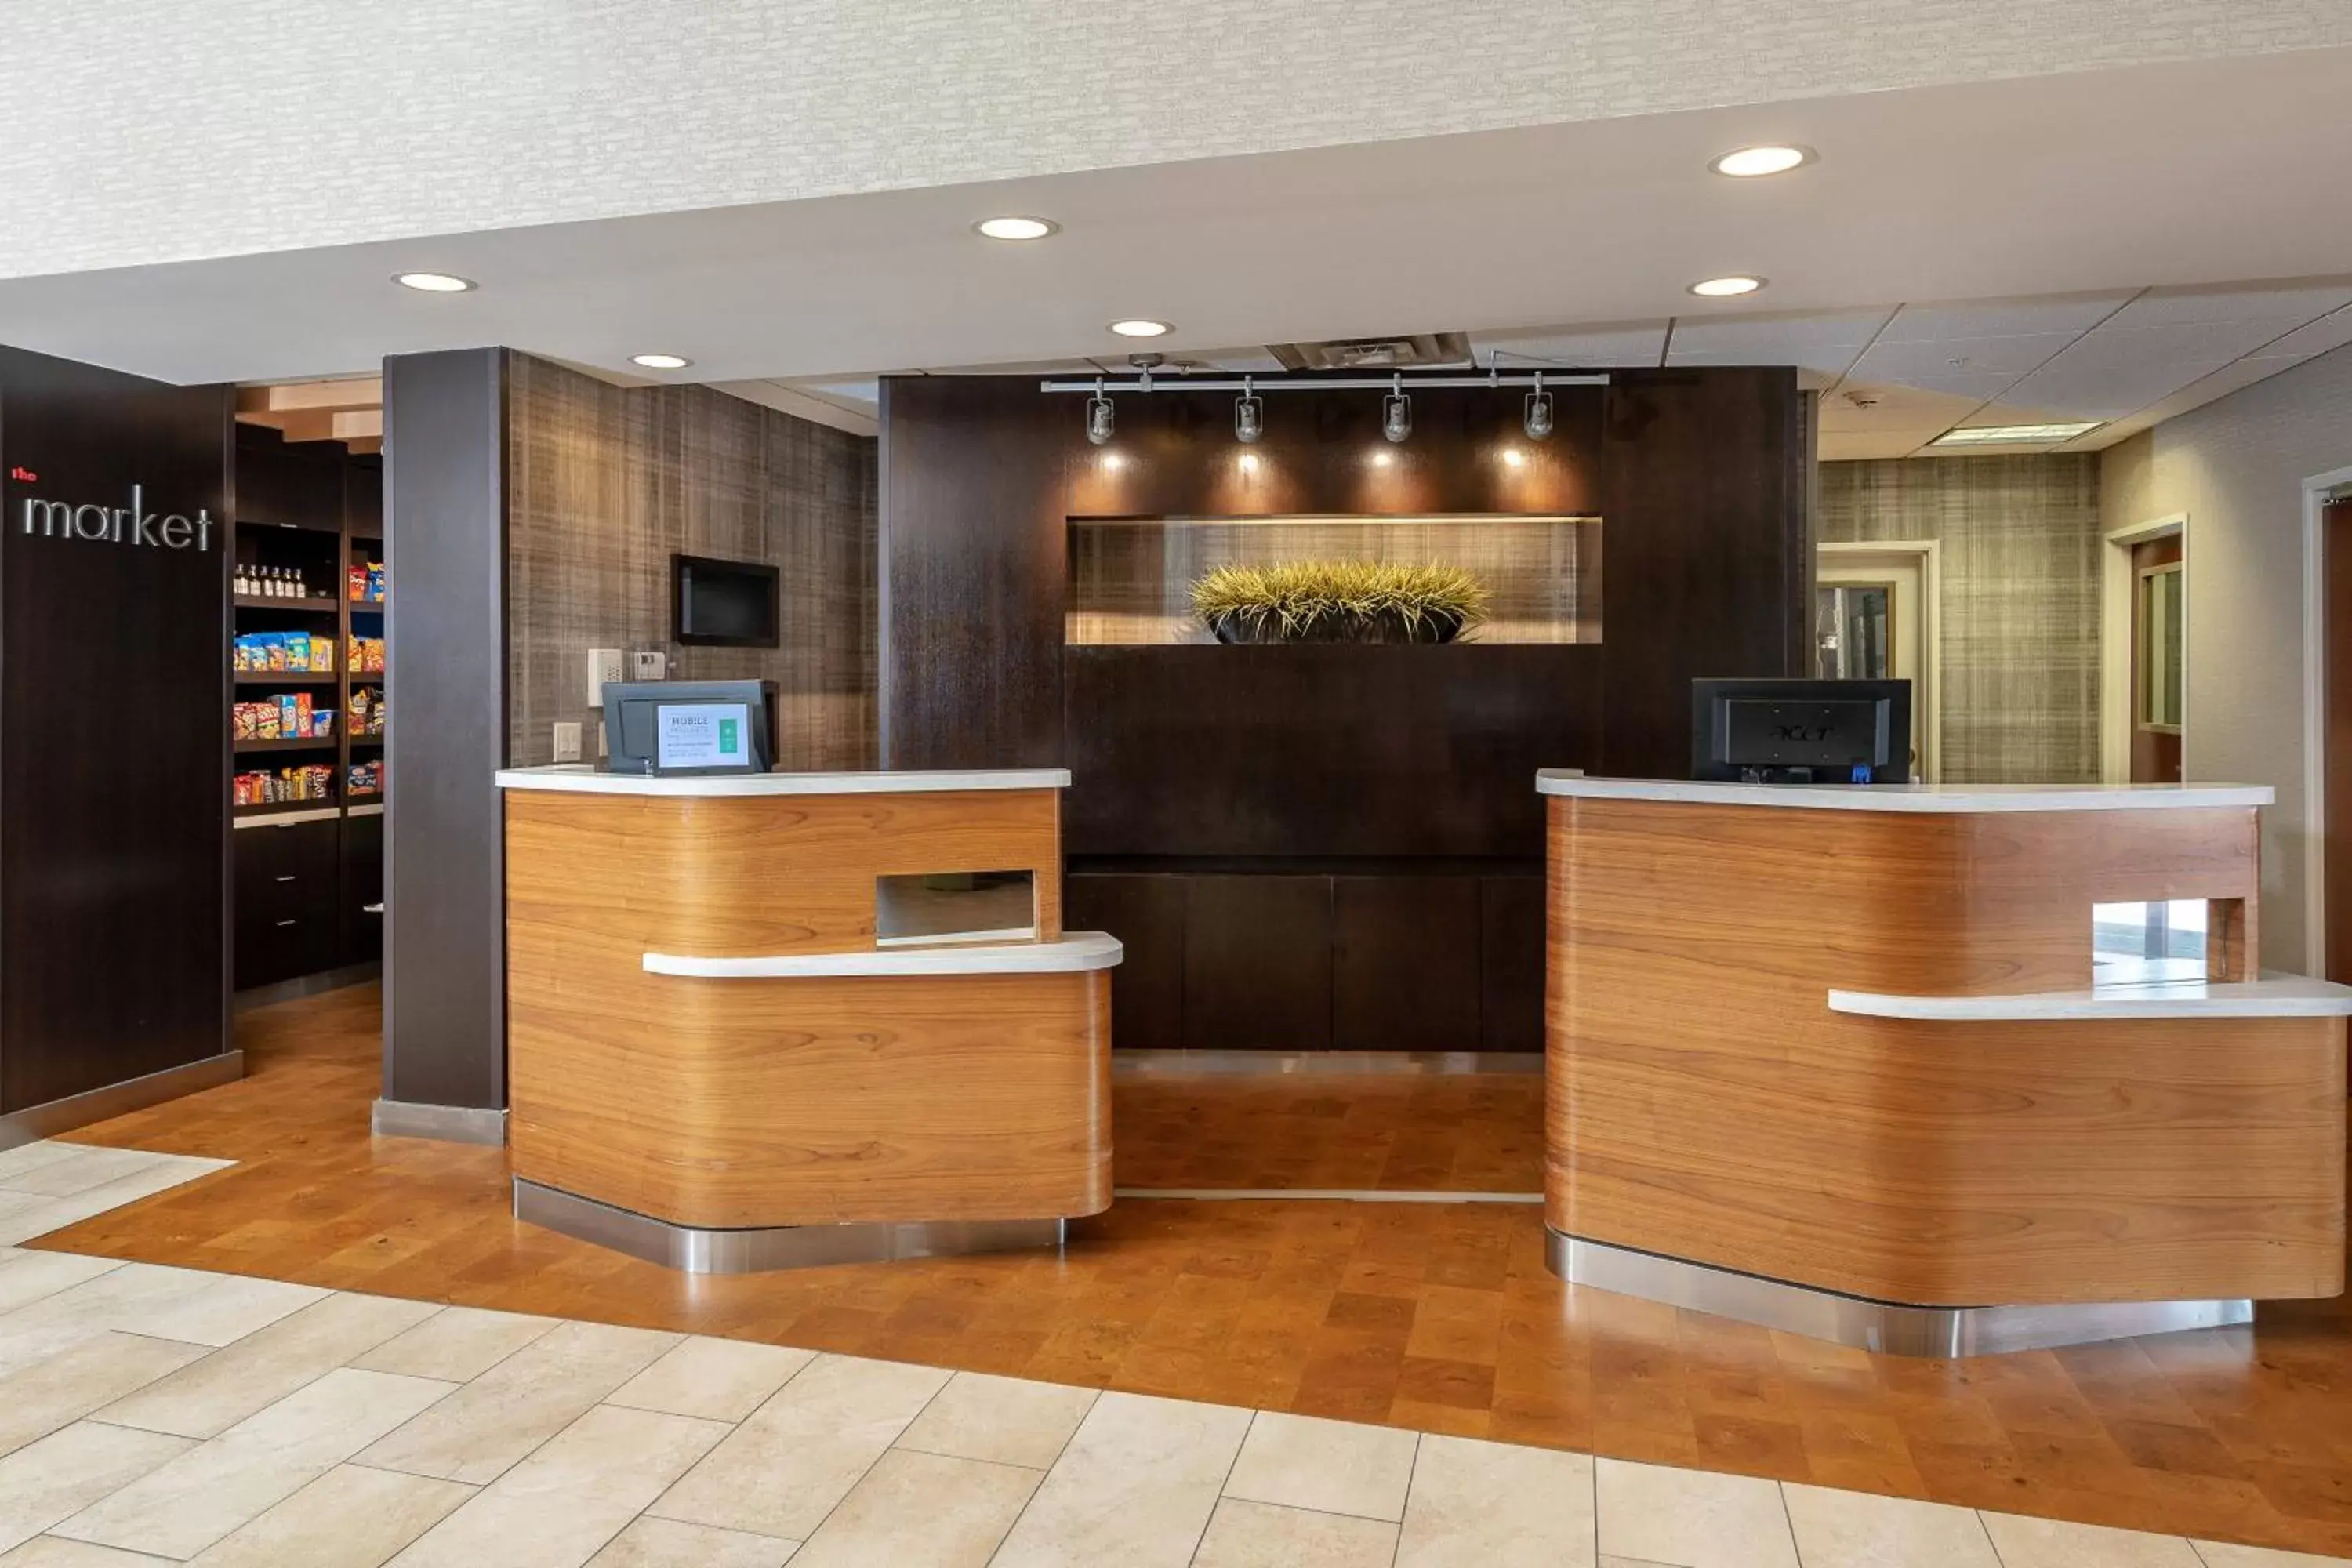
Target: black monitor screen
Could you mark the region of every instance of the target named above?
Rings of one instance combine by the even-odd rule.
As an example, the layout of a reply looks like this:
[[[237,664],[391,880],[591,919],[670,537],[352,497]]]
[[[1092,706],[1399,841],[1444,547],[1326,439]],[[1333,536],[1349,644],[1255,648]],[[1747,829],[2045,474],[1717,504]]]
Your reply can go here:
[[[1906,680],[1716,679],[1694,681],[1692,777],[1701,779],[1786,783],[1903,783],[1910,777],[1910,690]]]
[[[775,566],[679,554],[673,557],[674,599],[674,640],[684,645],[775,647],[780,646],[780,573]]]
[[[609,683],[603,689],[608,771],[656,774],[714,774],[768,772],[773,767],[773,683],[752,680],[695,682]]]

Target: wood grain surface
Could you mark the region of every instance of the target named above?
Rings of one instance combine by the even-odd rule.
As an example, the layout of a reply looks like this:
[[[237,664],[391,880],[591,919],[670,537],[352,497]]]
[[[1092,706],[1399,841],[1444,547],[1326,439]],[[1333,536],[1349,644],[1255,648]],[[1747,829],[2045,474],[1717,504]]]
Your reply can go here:
[[[508,792],[509,1129],[517,1175],[677,1224],[724,1227],[873,1221],[1055,1217],[1096,1213],[1110,1201],[1108,973],[715,980],[646,974],[645,952],[708,955],[872,950],[877,874],[1024,868],[1034,874],[1042,933],[1060,936],[1055,791],[882,795],[675,798]]]
[[[2133,899],[2242,899],[2250,933],[2259,883],[2252,811],[1903,815],[1562,799],[1551,804],[1547,1219],[1562,1232],[1862,1296],[1927,1305],[2334,1295],[2343,1288],[2345,1058],[2343,1022],[2328,1019],[1927,1023],[1831,1014],[1828,988],[1930,994],[2000,994],[2081,987],[2091,982],[2091,904]]]
[[[2352,1553],[2352,1300],[2263,1303],[2250,1326],[1958,1362],[1874,1355],[1561,1282],[1545,1271],[1539,1212],[1521,1205],[1127,1200],[1074,1226],[1066,1252],[930,1259],[732,1277],[688,1277],[513,1219],[507,1150],[368,1135],[382,1068],[373,987],[361,987],[240,1016],[247,1079],[72,1134],[79,1141],[232,1159],[235,1166],[42,1238],[30,1245],[482,1308],[689,1331],[1143,1394],[1374,1422],[1969,1506],[2313,1552]],[[1200,1080],[1120,1079],[1115,1088],[1121,1123],[1167,1132],[1117,1153],[1122,1184],[1170,1176],[1184,1124],[1198,1137],[1185,1176],[1228,1171],[1253,1186],[1284,1175],[1434,1186],[1458,1151],[1526,1143],[1537,1127],[1517,1079],[1454,1083],[1391,1115],[1396,1079],[1321,1077],[1232,1097]],[[1333,1130],[1304,1166],[1280,1146],[1311,1116]],[[1396,1139],[1376,1169],[1347,1147],[1358,1136]]]

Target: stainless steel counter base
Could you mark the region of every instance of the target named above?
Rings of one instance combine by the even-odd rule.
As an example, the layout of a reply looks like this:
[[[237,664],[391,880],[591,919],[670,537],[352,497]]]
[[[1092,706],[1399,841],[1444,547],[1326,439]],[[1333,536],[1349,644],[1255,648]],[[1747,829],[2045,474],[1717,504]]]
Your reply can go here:
[[[1547,1265],[1567,1281],[1883,1353],[1942,1358],[1992,1354],[2250,1322],[2253,1306],[2247,1299],[2019,1306],[1931,1307],[1875,1301],[1569,1236],[1547,1226]]]
[[[680,1226],[516,1177],[512,1183],[515,1218],[690,1274],[730,1274],[1062,1246],[1067,1234],[1066,1219],[846,1224],[738,1229],[709,1229]]]

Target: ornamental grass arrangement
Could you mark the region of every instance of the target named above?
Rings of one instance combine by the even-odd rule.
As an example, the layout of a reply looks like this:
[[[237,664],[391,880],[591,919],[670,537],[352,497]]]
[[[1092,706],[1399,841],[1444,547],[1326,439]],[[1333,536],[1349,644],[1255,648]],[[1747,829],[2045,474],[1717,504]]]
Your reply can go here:
[[[1325,642],[1442,644],[1451,642],[1486,619],[1488,592],[1471,573],[1454,566],[1363,561],[1300,561],[1265,565],[1230,564],[1213,569],[1191,585],[1192,609],[1222,644]]]

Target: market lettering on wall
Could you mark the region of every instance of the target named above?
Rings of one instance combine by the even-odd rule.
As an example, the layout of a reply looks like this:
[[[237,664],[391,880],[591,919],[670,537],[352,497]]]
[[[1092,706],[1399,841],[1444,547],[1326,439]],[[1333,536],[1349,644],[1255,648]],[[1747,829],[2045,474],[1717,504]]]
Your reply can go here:
[[[23,533],[179,551],[208,552],[213,521],[202,507],[193,520],[182,514],[157,514],[145,510],[142,485],[135,483],[131,486],[131,505],[126,509],[26,498],[23,504]]]

